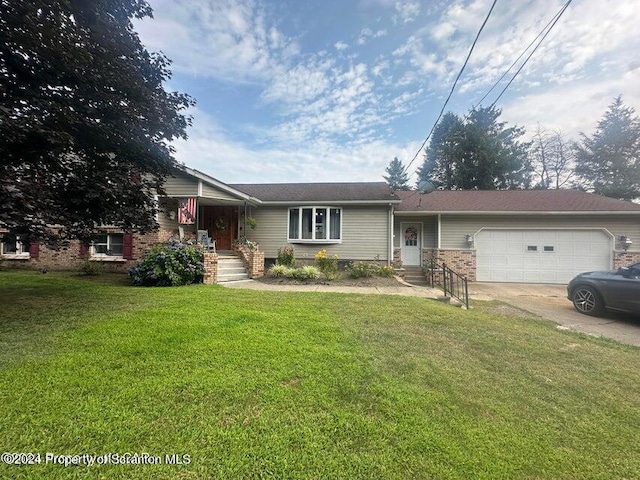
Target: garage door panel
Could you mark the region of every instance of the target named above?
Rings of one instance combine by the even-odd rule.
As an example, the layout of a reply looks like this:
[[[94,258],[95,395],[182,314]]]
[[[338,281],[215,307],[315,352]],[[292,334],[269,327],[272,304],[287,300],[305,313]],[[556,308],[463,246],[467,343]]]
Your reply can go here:
[[[476,235],[476,255],[477,267],[476,278],[480,281],[542,283],[566,283],[579,272],[591,270],[607,270],[611,268],[611,238],[602,230],[537,230],[533,229],[505,230],[484,230]]]

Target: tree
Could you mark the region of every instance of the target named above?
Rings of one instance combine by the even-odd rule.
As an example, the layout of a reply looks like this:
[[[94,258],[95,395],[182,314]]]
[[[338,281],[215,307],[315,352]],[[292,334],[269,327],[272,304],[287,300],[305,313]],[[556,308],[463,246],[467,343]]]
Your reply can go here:
[[[169,60],[161,54],[149,53],[142,45],[130,19],[151,16],[151,9],[145,0],[32,0],[0,0],[0,225],[27,236],[51,239],[70,237],[88,238],[100,225],[114,225],[126,230],[149,231],[156,227],[154,194],[161,193],[164,181],[177,166],[170,143],[174,138],[186,138],[185,130],[191,121],[180,112],[194,103],[188,95],[164,91],[163,82],[170,78]],[[61,229],[51,230],[49,225],[59,225]]]
[[[562,132],[559,130],[552,132],[543,129],[538,125],[537,131],[532,140],[531,151],[531,161],[533,168],[533,173],[537,181],[533,188],[548,189],[559,189],[568,185],[574,176],[574,154],[573,150],[566,140]]]
[[[443,116],[434,129],[429,145],[425,151],[424,162],[417,172],[418,178],[418,184],[424,180],[432,181],[436,186],[449,190],[454,188],[454,176],[459,147],[464,125],[459,117],[451,112],[447,112]]]
[[[611,104],[598,124],[594,133],[590,137],[581,132],[581,142],[576,144],[576,165],[575,172],[580,180],[580,186],[595,193],[623,200],[632,200],[640,197],[640,121],[633,108],[624,106],[621,96],[617,96]]]
[[[502,111],[494,107],[472,109],[462,121],[453,114],[445,115],[434,130],[434,134],[426,151],[425,161],[419,173],[422,177],[431,176],[432,181],[447,189],[510,189],[527,187],[530,183],[531,166],[527,156],[528,144],[518,140],[524,133],[524,129],[517,127],[506,127],[506,123],[497,121]]]
[[[388,175],[383,176],[387,182],[393,190],[405,190],[409,188],[408,183],[408,176],[403,165],[401,161],[396,157],[390,162],[388,166],[385,170]]]

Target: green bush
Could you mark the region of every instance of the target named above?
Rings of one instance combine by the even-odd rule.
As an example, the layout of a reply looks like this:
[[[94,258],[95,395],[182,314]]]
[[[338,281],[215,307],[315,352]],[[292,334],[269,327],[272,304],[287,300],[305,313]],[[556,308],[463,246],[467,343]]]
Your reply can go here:
[[[286,246],[278,249],[277,260],[277,264],[286,266],[291,267],[295,267],[295,254],[293,246]]]
[[[350,262],[347,266],[347,270],[351,278],[363,278],[370,277],[374,276],[379,268],[376,264],[364,262]]]
[[[104,272],[105,268],[103,263],[95,261],[90,261],[89,259],[85,259],[82,264],[80,268],[80,274],[87,276],[96,276],[100,275]]]
[[[278,278],[286,277],[290,268],[285,265],[278,264],[271,266],[268,272],[270,276],[272,276]]]
[[[322,249],[315,254],[315,264],[319,269],[323,273],[328,277],[334,277],[338,270],[338,255],[328,255],[326,249]]]
[[[164,243],[156,245],[146,252],[144,256],[137,266],[129,269],[128,273],[132,278],[134,285],[145,286],[176,286],[202,282],[204,274],[204,257],[202,247],[190,241],[183,243],[174,238]]]
[[[378,275],[382,277],[392,278],[395,274],[395,270],[393,266],[381,266],[379,270]]]

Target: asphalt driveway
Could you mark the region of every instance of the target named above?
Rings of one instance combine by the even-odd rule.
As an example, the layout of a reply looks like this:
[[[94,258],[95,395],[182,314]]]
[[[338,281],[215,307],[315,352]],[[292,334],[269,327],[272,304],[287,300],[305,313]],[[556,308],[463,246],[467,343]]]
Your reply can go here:
[[[566,297],[566,285],[485,283],[469,283],[469,294],[472,299],[481,300],[498,300],[527,311],[535,315],[558,323],[560,328],[565,328],[593,335],[610,338],[625,343],[640,346],[640,317],[630,315],[606,312],[602,317],[591,317],[577,313],[572,304]]]

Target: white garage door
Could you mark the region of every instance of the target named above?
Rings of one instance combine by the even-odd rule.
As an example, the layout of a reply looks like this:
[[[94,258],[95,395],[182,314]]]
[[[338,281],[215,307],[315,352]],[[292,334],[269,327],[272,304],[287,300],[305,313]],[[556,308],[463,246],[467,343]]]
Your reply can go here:
[[[482,230],[475,238],[477,270],[476,275],[478,281],[534,283],[568,283],[577,273],[593,270],[611,270],[611,240],[607,234],[599,230],[532,230]]]

